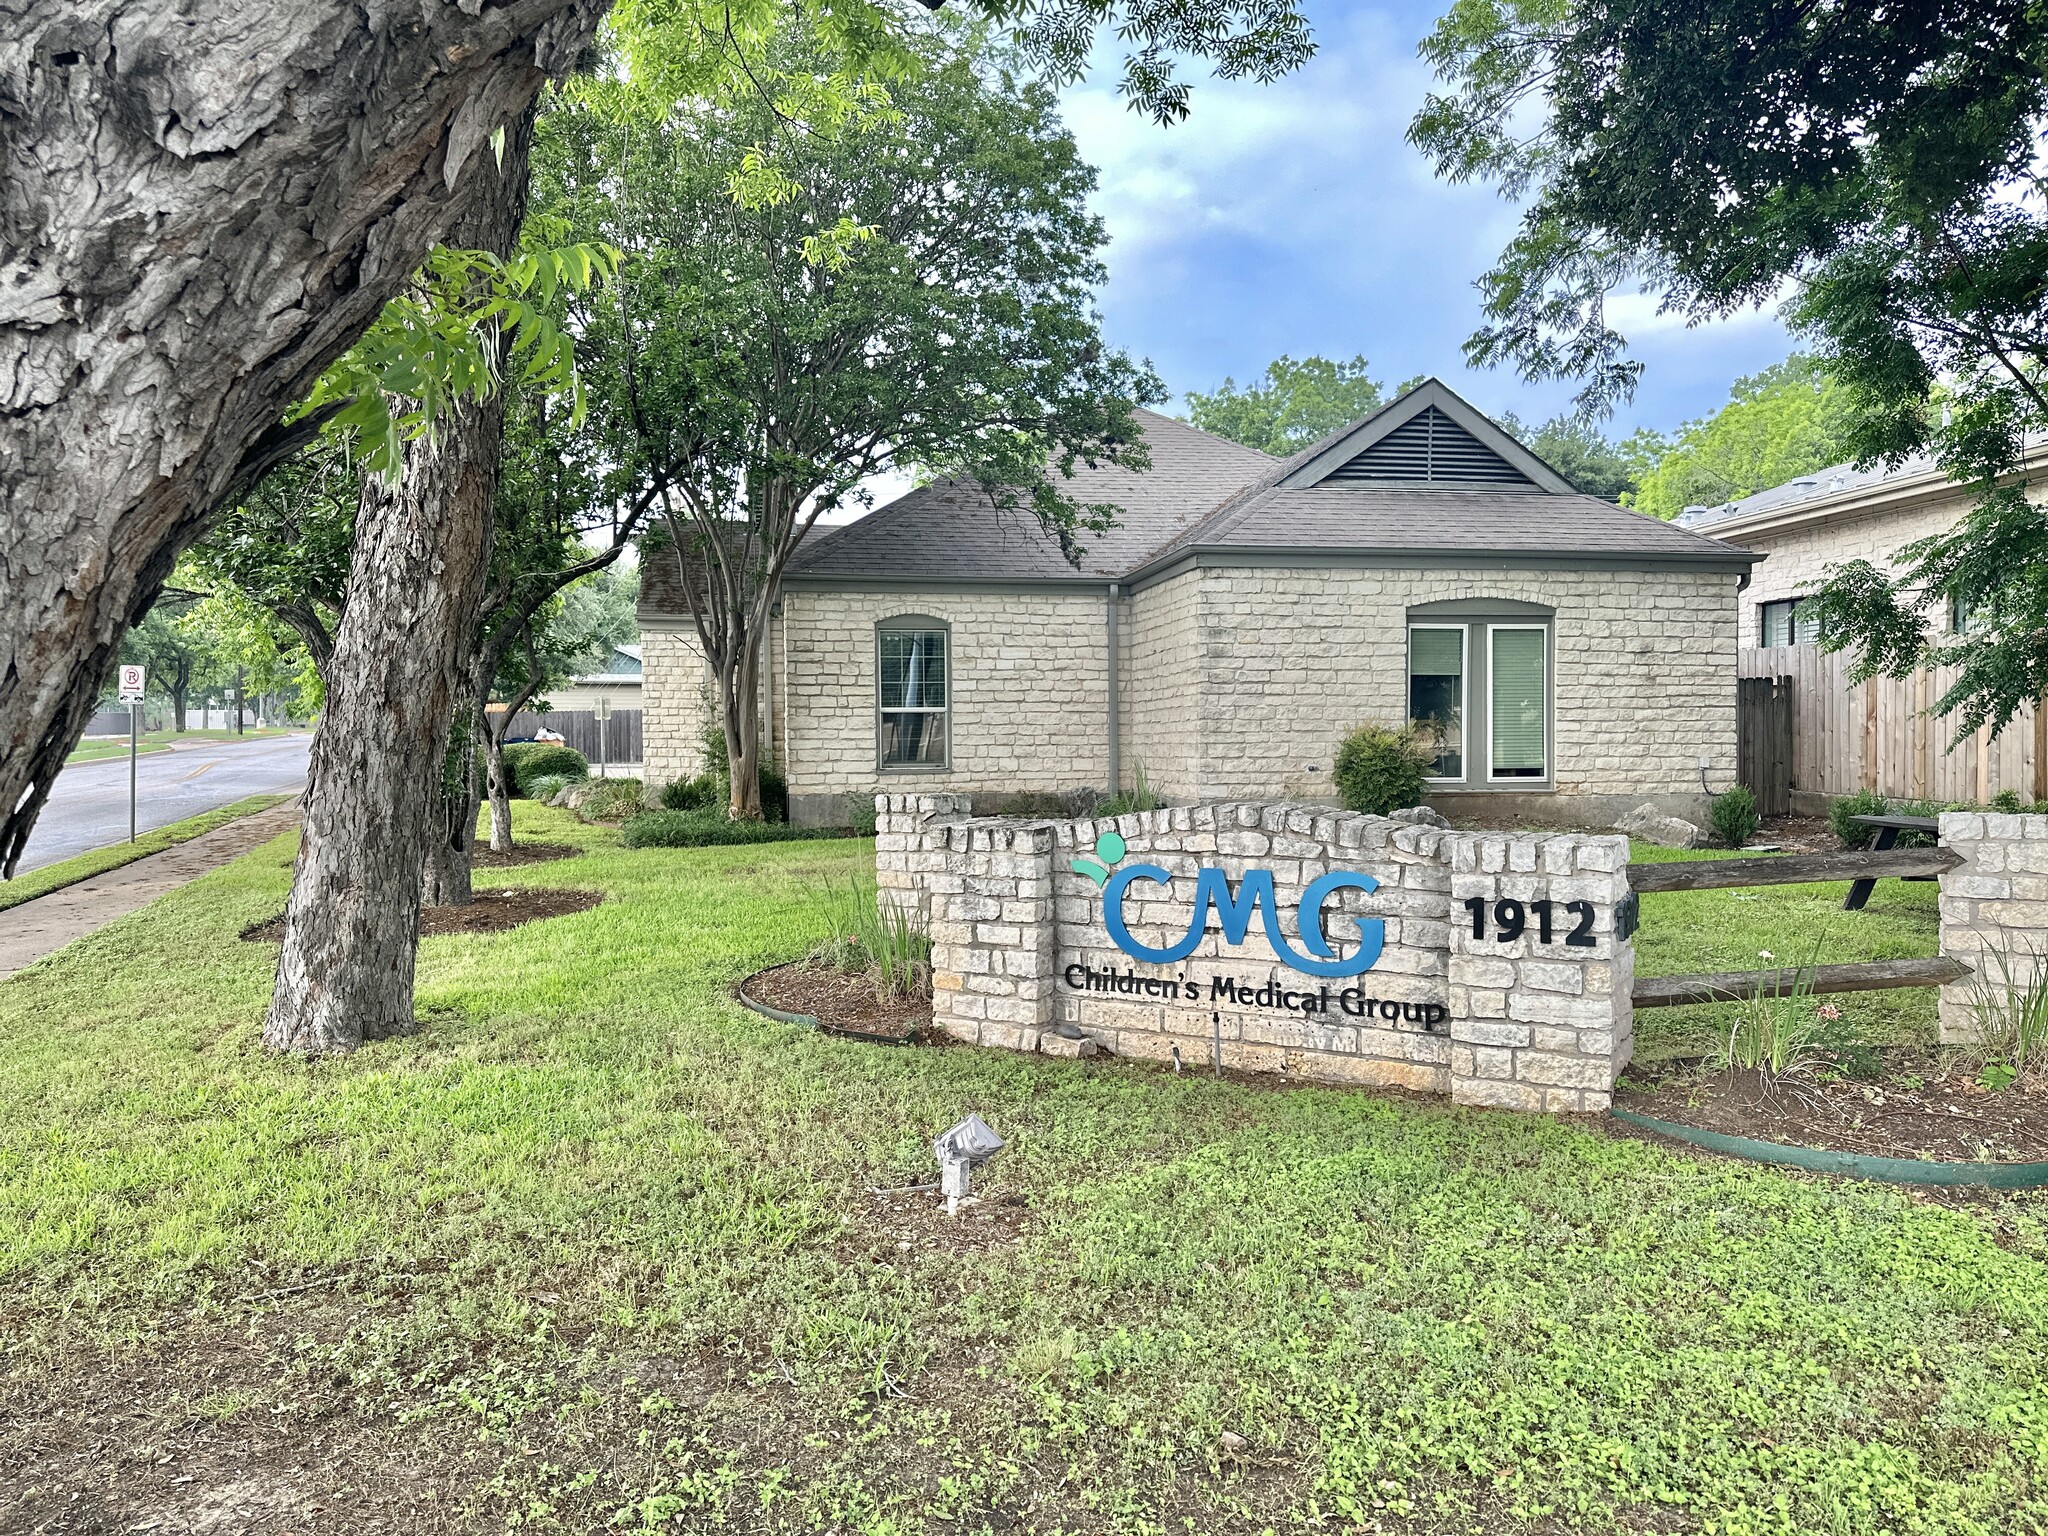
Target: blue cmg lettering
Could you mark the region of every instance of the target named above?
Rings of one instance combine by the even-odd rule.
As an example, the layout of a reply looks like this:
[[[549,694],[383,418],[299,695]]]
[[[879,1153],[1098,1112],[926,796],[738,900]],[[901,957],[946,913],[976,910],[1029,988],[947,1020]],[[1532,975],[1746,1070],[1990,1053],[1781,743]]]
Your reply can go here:
[[[1254,914],[1263,909],[1265,932],[1274,951],[1289,967],[1313,976],[1335,978],[1360,975],[1377,962],[1384,944],[1384,921],[1377,918],[1354,918],[1360,932],[1361,946],[1349,959],[1338,959],[1324,929],[1323,906],[1334,893],[1342,889],[1377,890],[1378,880],[1364,873],[1337,871],[1320,876],[1305,888],[1297,919],[1301,937],[1311,956],[1300,955],[1288,942],[1280,927],[1274,878],[1270,871],[1248,870],[1235,893],[1222,869],[1204,868],[1198,872],[1192,921],[1185,937],[1162,949],[1141,944],[1130,934],[1121,909],[1127,887],[1138,878],[1165,885],[1172,877],[1157,865],[1139,864],[1123,867],[1109,877],[1103,892],[1105,926],[1118,948],[1138,959],[1159,964],[1175,963],[1194,953],[1206,928],[1206,913],[1213,905],[1224,937],[1230,944],[1244,943]]]

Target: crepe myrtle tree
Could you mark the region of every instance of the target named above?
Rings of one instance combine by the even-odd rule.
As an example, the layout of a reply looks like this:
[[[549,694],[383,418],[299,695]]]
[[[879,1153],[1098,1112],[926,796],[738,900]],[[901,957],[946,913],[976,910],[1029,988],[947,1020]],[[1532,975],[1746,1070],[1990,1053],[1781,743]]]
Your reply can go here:
[[[84,727],[126,627],[141,617],[210,516],[320,428],[317,418],[286,419],[326,368],[356,341],[449,229],[500,132],[520,119],[546,79],[568,75],[596,37],[608,0],[539,0],[364,6],[353,0],[8,0],[0,45],[0,590],[0,873],[11,873],[59,769]],[[1057,79],[1076,77],[1104,24],[1128,46],[1123,88],[1133,104],[1169,121],[1189,105],[1176,60],[1204,58],[1224,77],[1272,78],[1310,54],[1307,25],[1290,0],[1132,0],[1072,8],[1033,0],[981,0]],[[786,13],[768,0],[619,0],[615,23],[648,76],[687,84],[735,70],[748,46]],[[900,12],[893,0],[855,0],[829,8],[835,64],[854,73],[890,51]]]
[[[2048,695],[2048,518],[2028,494],[2022,454],[2026,435],[2048,429],[2048,211],[2039,147],[2048,128],[2048,11],[2031,0],[1930,0],[1914,5],[1809,4],[1799,0],[1457,0],[1422,48],[1449,87],[1428,99],[1409,133],[1449,179],[1488,178],[1524,204],[1520,230],[1480,285],[1487,323],[1466,345],[1473,362],[1514,364],[1526,377],[1579,377],[1581,408],[1597,412],[1628,396],[1640,371],[1606,306],[1618,286],[1644,287],[1690,323],[1776,300],[1847,397],[1843,437],[1850,456],[1867,465],[1923,452],[1977,493],[1972,513],[1948,533],[1906,547],[1896,576],[1860,560],[1840,568],[1818,598],[1822,645],[1856,652],[1851,676],[1899,675],[1932,660],[1958,669],[1935,708],[1964,732],[2007,724],[2025,701]]]
[[[759,645],[790,559],[821,516],[859,497],[861,482],[896,465],[967,476],[992,492],[997,514],[1037,521],[1072,555],[1086,533],[1106,527],[1113,508],[1078,504],[1061,486],[1078,461],[1146,462],[1131,406],[1163,396],[1152,372],[1103,344],[1093,304],[1105,234],[1086,204],[1096,180],[1058,118],[1051,86],[1018,78],[1011,58],[932,29],[915,42],[920,67],[891,84],[887,107],[841,121],[831,133],[785,133],[775,100],[749,89],[683,105],[657,124],[626,131],[591,111],[551,116],[536,167],[537,198],[566,222],[624,250],[619,282],[576,306],[593,412],[617,459],[659,487],[660,528],[643,559],[669,563],[694,619],[726,741],[733,818],[760,817]],[[767,142],[787,194],[769,204],[736,204],[718,166],[740,164]],[[792,76],[817,43],[793,30],[777,44]],[[836,242],[821,258],[816,231],[834,232]]]

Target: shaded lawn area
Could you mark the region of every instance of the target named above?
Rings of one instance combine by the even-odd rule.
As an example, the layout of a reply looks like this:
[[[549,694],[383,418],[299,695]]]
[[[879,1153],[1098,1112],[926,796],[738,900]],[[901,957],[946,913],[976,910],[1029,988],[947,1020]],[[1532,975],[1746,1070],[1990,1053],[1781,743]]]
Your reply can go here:
[[[602,887],[604,906],[502,935],[430,939],[421,951],[423,1034],[315,1065],[265,1060],[256,1041],[275,951],[234,937],[283,905],[291,843],[281,839],[0,986],[0,1529],[548,1530],[931,1532],[1404,1531],[2025,1532],[2048,1523],[2048,1206],[2028,1196],[1952,1210],[1900,1193],[1694,1157],[1576,1124],[1376,1095],[959,1049],[894,1049],[832,1041],[740,1011],[730,983],[816,937],[811,893],[870,857],[857,841],[627,852],[610,832],[519,802],[524,835],[589,846],[586,856],[483,876],[480,883]],[[874,1194],[932,1177],[928,1137],[971,1108],[1011,1138],[980,1207],[949,1223],[930,1197]]]
[[[1887,879],[1878,882],[1866,907],[1857,913],[1840,910],[1850,885],[1840,882],[1687,892],[1655,892],[1641,896],[1641,925],[1635,938],[1637,975],[1654,976],[1930,956],[1939,952],[1938,885]],[[1827,1030],[1827,1044],[1935,1045],[1937,989],[1905,988],[1826,996],[1843,1016]],[[1636,1016],[1636,1058],[1644,1062],[1710,1053],[1725,1036],[1736,1012],[1729,1004],[1646,1010]],[[1631,862],[1658,863],[1734,856],[1718,850],[1678,851],[1632,841]]]

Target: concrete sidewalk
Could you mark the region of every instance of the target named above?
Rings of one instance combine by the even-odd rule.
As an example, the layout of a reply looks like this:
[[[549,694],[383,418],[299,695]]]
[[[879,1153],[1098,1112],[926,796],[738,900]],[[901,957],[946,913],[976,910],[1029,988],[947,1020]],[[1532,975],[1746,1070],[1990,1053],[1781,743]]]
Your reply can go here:
[[[0,914],[0,978],[4,978],[76,939],[91,933],[299,824],[300,802],[294,799],[235,821],[182,844],[35,899]]]

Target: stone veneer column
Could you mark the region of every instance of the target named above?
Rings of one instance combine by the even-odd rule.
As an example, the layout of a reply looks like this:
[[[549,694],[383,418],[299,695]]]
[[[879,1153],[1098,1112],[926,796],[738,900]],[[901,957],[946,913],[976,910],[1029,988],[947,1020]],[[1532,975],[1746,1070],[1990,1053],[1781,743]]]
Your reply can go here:
[[[942,871],[946,828],[969,814],[969,796],[957,794],[882,793],[875,797],[877,816],[876,849],[877,902],[923,919],[929,919],[929,877]]]
[[[2029,984],[2048,959],[2048,816],[1963,812],[1939,816],[1940,844],[1963,856],[1964,863],[1940,874],[1940,954],[1971,967],[1972,975],[1941,986],[1938,1007],[1939,1038],[1943,1044],[1972,1044],[1978,1036],[1977,1002],[1981,993],[2000,993],[2010,984]]]
[[[1035,1052],[1042,1033],[1054,1025],[1055,913],[1052,868],[1056,837],[1050,824],[960,823],[944,829],[943,870],[928,876],[935,1026],[957,1038],[988,1046]]]
[[[1451,869],[1449,988],[1451,1050],[1450,1089],[1454,1103],[1549,1112],[1602,1111],[1610,1106],[1612,1085],[1632,1052],[1633,941],[1616,936],[1616,910],[1628,895],[1626,837],[1453,832],[1443,838]],[[1518,899],[1528,913],[1522,937],[1503,944],[1496,937],[1495,903]],[[1564,909],[1575,900],[1593,904],[1592,947],[1565,944],[1578,919]],[[1553,942],[1540,943],[1538,919],[1527,907],[1538,898],[1553,902]],[[1486,903],[1485,934],[1476,940],[1465,903],[1475,897]]]

